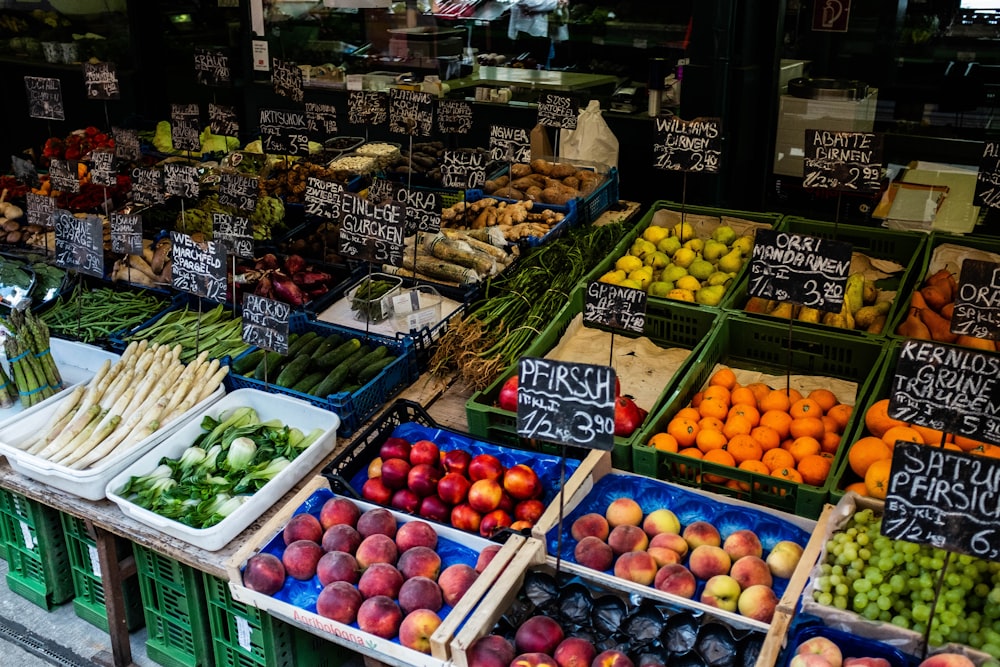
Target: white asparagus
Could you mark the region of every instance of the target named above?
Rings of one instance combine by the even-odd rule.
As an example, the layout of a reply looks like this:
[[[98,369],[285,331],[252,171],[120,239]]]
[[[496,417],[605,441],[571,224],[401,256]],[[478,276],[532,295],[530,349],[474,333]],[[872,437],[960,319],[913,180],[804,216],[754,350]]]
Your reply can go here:
[[[67,415],[71,413],[81,400],[86,390],[84,385],[79,385],[74,390],[63,397],[57,409],[49,422],[52,429],[57,424],[64,421]],[[21,443],[15,446],[30,453],[32,448],[39,447],[39,443],[44,442],[44,434],[30,437]]]
[[[108,453],[121,447],[126,448],[126,442],[130,434],[142,421],[156,403],[165,398],[164,385],[161,383],[154,387],[143,404],[129,414],[122,424],[106,438],[101,447],[102,452]]]
[[[120,421],[123,409],[131,400],[136,389],[130,386],[126,388],[115,402],[107,411],[101,421],[95,428],[90,437],[82,443],[73,451],[66,456],[55,462],[68,467],[85,456],[105,438],[111,433],[105,427],[114,420],[115,426]]]
[[[95,445],[87,456],[87,460],[80,459],[67,466],[74,469],[82,469],[90,466],[95,462],[103,459],[103,452],[99,451],[100,443],[104,442],[107,436],[114,431],[121,421],[121,415],[113,415],[110,419],[102,421],[102,423],[97,426],[87,443],[93,442]]]
[[[222,366],[204,383],[198,396],[196,401],[200,402],[206,399],[217,389],[218,385],[222,383],[224,379],[229,372],[230,368],[229,366]]]
[[[159,429],[160,425],[159,419],[167,403],[165,395],[152,405],[143,416],[136,415],[136,421],[119,446],[125,450],[143,440]]]
[[[65,455],[64,453],[73,451],[90,437],[97,425],[108,411],[99,407],[94,405],[88,413],[94,415],[84,426],[80,431],[73,436],[61,450],[59,455],[50,458],[53,462],[58,463],[60,458]],[[96,408],[96,414],[94,414],[93,408]]]
[[[177,384],[175,389],[170,395],[169,400],[164,409],[164,414],[169,414],[187,395],[190,392],[193,380],[192,376],[182,380]]]

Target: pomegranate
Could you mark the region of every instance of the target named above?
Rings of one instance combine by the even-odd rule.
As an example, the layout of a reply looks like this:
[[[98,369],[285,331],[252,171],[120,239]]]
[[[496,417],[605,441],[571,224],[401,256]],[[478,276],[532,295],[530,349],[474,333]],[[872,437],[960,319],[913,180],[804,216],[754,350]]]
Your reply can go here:
[[[643,415],[641,410],[629,396],[625,395],[621,395],[616,398],[615,405],[615,425],[614,436],[630,436],[641,424],[643,420]]]

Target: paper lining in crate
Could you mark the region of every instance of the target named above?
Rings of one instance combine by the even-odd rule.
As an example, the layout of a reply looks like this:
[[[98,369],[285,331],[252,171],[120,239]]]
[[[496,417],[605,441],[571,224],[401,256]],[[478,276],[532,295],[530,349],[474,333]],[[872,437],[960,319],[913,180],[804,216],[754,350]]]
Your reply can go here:
[[[810,569],[808,581],[802,593],[801,612],[820,618],[826,626],[885,643],[909,655],[920,656],[924,649],[924,638],[922,633],[887,622],[869,620],[853,612],[821,604],[813,598],[817,588],[817,580],[822,574],[821,567],[827,556],[827,545],[832,536],[844,527],[857,511],[871,509],[876,516],[881,516],[884,510],[884,501],[861,496],[853,492],[847,492],[832,510],[823,530],[818,530],[815,536],[822,546],[817,559]],[[989,654],[960,644],[949,643],[941,646],[931,646],[928,654],[943,652],[956,652],[967,656],[978,666],[991,659]]]
[[[209,551],[220,550],[298,483],[307,473],[318,465],[334,450],[339,419],[335,414],[295,398],[248,388],[233,391],[217,402],[198,411],[177,430],[150,450],[107,483],[106,494],[125,514],[164,533]],[[318,428],[319,436],[279,472],[222,520],[208,528],[196,528],[169,518],[138,505],[122,494],[122,489],[132,476],[145,475],[156,469],[163,457],[178,459],[204,432],[202,421],[206,415],[218,421],[226,419],[236,410],[244,407],[252,408],[262,423],[276,418],[289,428],[299,428],[305,435]]]
[[[462,627],[477,602],[487,594],[525,540],[516,534],[500,549],[454,607],[442,606],[441,622],[429,639],[430,654],[402,645],[397,638],[385,638],[361,630],[356,623],[347,624],[320,615],[316,609],[316,599],[323,587],[315,576],[308,580],[300,581],[287,577],[281,590],[271,596],[252,590],[243,584],[243,572],[250,558],[264,551],[280,557],[284,550],[283,528],[295,514],[307,512],[318,518],[323,505],[332,498],[347,498],[332,493],[325,478],[317,477],[311,480],[226,563],[233,599],[256,607],[276,618],[316,635],[388,664],[438,667],[450,659],[451,640]],[[438,536],[438,552],[441,559],[441,570],[458,563],[474,566],[482,549],[494,543],[444,526],[431,524]],[[389,509],[398,525],[422,519]],[[380,507],[363,501],[350,499],[363,512]]]

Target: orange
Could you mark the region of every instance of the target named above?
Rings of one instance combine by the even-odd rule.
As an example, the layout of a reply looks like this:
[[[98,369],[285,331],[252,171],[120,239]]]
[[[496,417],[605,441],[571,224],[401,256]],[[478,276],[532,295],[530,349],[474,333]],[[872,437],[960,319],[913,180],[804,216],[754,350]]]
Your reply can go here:
[[[964,451],[972,451],[987,444],[982,442],[970,439],[963,436],[955,435],[952,441]]]
[[[675,418],[684,418],[689,419],[695,422],[699,421],[701,418],[701,416],[697,409],[689,406],[680,410],[675,414]]]
[[[697,433],[696,440],[696,447],[703,452],[707,452],[719,449],[723,449],[727,443],[727,437],[720,431],[712,429],[702,429]]]
[[[840,434],[841,430],[838,423],[834,418],[824,414],[821,418],[824,428],[824,432],[831,432]]]
[[[767,476],[770,476],[770,471],[765,464],[760,461],[752,460],[746,460],[739,464],[738,468],[749,472]],[[739,486],[742,491],[750,491],[750,482],[739,482]],[[753,488],[760,489],[760,483],[756,483]]]
[[[652,436],[648,442],[647,445],[655,448],[659,450],[673,453],[677,453],[679,449],[678,443],[675,437],[665,432],[661,432]]]
[[[744,484],[734,479],[728,479],[725,483],[725,487],[731,489],[735,491],[740,491],[747,490],[749,489],[743,489]],[[741,497],[738,493],[736,497]]]
[[[699,459],[703,458],[703,453],[695,447],[688,447],[690,448],[681,449],[678,453],[679,455]],[[688,471],[687,466],[679,465],[678,468],[678,472],[682,475],[687,475]],[[694,475],[694,481],[700,481],[700,475]]]
[[[731,390],[737,385],[735,373],[729,368],[724,367],[716,371],[711,377],[709,381],[709,385],[716,385],[724,387],[729,390]]]
[[[696,422],[683,418],[674,418],[667,424],[667,433],[673,436],[680,447],[690,447],[695,443],[695,439],[699,430],[699,426]]]
[[[731,403],[733,406],[742,405],[757,407],[757,399],[752,390],[748,387],[739,387],[732,390],[731,395]]]
[[[889,399],[881,399],[871,405],[865,414],[865,423],[868,430],[874,436],[881,437],[887,430],[893,426],[905,426],[904,422],[888,417],[888,411]]]
[[[792,404],[799,400],[803,398],[800,392],[793,388],[786,391],[785,389],[779,389],[780,392],[788,397],[790,404]]]
[[[721,449],[717,449],[706,452],[703,458],[704,461],[731,467],[735,467],[735,462],[732,456],[725,450]],[[715,475],[706,472],[703,476],[706,481],[713,483],[724,483],[728,478],[723,476]]]
[[[764,383],[759,382],[755,383],[752,383],[746,386],[753,392],[759,407],[760,401],[771,391],[771,387],[770,387]]]
[[[813,389],[808,395],[807,398],[816,402],[825,414],[838,403],[836,395],[830,390],[823,388]]]
[[[787,413],[779,410],[770,410],[764,412],[761,416],[760,425],[769,427],[776,431],[782,439],[787,438],[790,432],[790,427],[792,419]]]
[[[728,417],[731,418],[735,415],[746,418],[751,422],[751,426],[755,426],[759,425],[760,419],[760,413],[755,406],[747,404],[733,404],[728,413]]]
[[[704,400],[711,398],[716,399],[724,403],[728,410],[731,400],[731,396],[730,392],[727,388],[717,385],[711,385],[702,392]]]
[[[738,464],[748,460],[760,460],[764,453],[763,449],[757,441],[749,435],[740,434],[731,438],[727,444],[726,449],[732,456],[734,460]]]
[[[804,483],[816,486],[822,485],[825,481],[829,473],[832,464],[830,459],[826,457],[818,455],[808,455],[798,462],[797,470],[801,475]]]
[[[807,398],[796,400],[790,407],[789,414],[794,418],[815,417],[819,418],[822,417],[823,411],[819,404],[814,400]]]
[[[924,440],[917,431],[907,426],[895,426],[890,428],[883,434],[881,438],[891,450],[893,449],[897,441],[901,440],[909,442],[914,442],[918,444],[924,444]]]
[[[800,417],[792,420],[789,431],[792,438],[796,438],[805,436],[809,436],[817,439],[821,438],[825,431],[822,420],[817,417]]]
[[[763,399],[759,400],[759,408],[765,412],[773,410],[778,410],[787,413],[791,404],[787,396],[782,391],[776,390],[771,390]]]
[[[848,452],[848,458],[850,467],[859,477],[864,478],[869,467],[876,461],[889,459],[892,453],[888,446],[880,438],[869,436],[860,439],[852,444]]]
[[[703,393],[699,391],[692,396],[691,403],[691,407],[696,408],[699,406],[704,397]]]
[[[864,475],[864,482],[869,495],[879,499],[885,499],[889,484],[889,480],[891,468],[891,457],[873,462]]]
[[[830,431],[826,431],[823,435],[820,441],[822,452],[832,454],[836,453],[839,447],[841,440],[841,435],[835,432]]]
[[[963,451],[959,446],[951,442],[950,442],[943,444],[943,449],[945,449],[957,451]]]
[[[753,427],[750,421],[743,417],[739,416],[733,416],[728,419],[724,425],[723,432],[727,438],[731,438],[737,435],[748,435]]]
[[[786,468],[794,468],[796,462],[791,453],[786,450],[779,448],[775,448],[764,453],[761,460],[768,468],[772,472],[777,469]]]
[[[946,435],[941,431],[913,424],[908,424],[909,427],[918,433],[926,444],[937,446],[941,444],[943,439],[946,443],[954,441],[954,437],[950,434]]]
[[[716,398],[711,398],[706,396],[698,406],[699,413],[704,417],[714,417],[721,420],[725,419],[728,413],[729,408],[728,404]]]
[[[794,440],[789,451],[797,463],[801,461],[806,457],[812,455],[818,455],[822,450],[819,441],[815,438],[808,436],[801,436]]]
[[[853,410],[853,407],[849,405],[840,403],[827,411],[825,415],[837,421],[838,427],[837,432],[842,433],[848,422]]]
[[[786,467],[771,471],[771,476],[774,477],[798,483],[802,483],[803,479],[800,473],[794,468]]]
[[[865,496],[869,495],[868,494],[867,488],[862,480],[859,482],[855,482],[851,484],[844,488],[844,492],[848,492],[852,491],[860,495]]]
[[[764,452],[775,448],[780,445],[781,437],[772,427],[760,425],[751,430],[750,434],[759,444]]]
[[[1000,446],[984,443],[981,454],[982,455],[993,458],[1000,458]]]
[[[699,429],[709,429],[718,431],[722,431],[725,423],[719,419],[712,417],[705,417],[698,420]]]

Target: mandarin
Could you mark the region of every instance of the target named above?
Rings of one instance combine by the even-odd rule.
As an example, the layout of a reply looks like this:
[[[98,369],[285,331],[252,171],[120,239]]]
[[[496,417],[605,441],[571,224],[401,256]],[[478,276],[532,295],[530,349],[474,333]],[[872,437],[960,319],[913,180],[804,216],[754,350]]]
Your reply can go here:
[[[759,409],[765,412],[775,410],[787,413],[791,404],[787,396],[782,391],[776,390],[770,390],[764,398],[759,400]]]
[[[821,438],[825,431],[822,420],[817,417],[802,417],[800,418],[795,418],[791,421],[789,431],[791,437],[796,438],[806,436],[812,437],[817,439]]]
[[[751,407],[757,408],[757,399],[752,390],[748,387],[739,387],[732,390],[731,395],[731,405],[735,406],[740,405],[753,406]]]
[[[716,398],[712,398],[706,396],[698,406],[699,413],[704,417],[712,417],[723,420],[727,417],[729,408],[728,404]]]
[[[714,385],[721,386],[731,391],[737,384],[736,377],[732,369],[723,367],[714,372],[709,381],[709,385]]]
[[[748,435],[753,427],[752,423],[746,418],[739,416],[734,416],[727,419],[723,428],[723,432],[727,438],[731,438],[737,435]]]
[[[730,453],[737,464],[741,463],[748,460],[760,460],[764,453],[763,447],[753,438],[749,435],[738,434],[730,439],[725,449]]]
[[[756,407],[746,404],[733,404],[729,411],[727,416],[731,419],[734,415],[743,417],[750,421],[752,426],[756,426],[759,425],[760,419],[760,413]]]
[[[698,449],[706,453],[713,450],[725,448],[727,441],[727,437],[720,431],[712,429],[701,429],[697,434],[695,443]]]
[[[754,460],[746,460],[738,465],[738,469],[757,474],[768,476],[770,475],[770,471],[765,464],[760,461]],[[739,482],[740,489],[744,491],[750,491],[750,482]],[[761,486],[759,482],[754,484],[754,489],[759,489]]]
[[[888,488],[891,466],[891,457],[873,462],[864,475],[864,482],[869,496],[885,500]]]
[[[731,467],[735,467],[735,462],[732,456],[725,449],[715,449],[704,454],[703,461]],[[706,472],[702,474],[706,482],[720,484],[726,482],[729,478],[724,476],[716,475]]]
[[[801,475],[804,483],[816,486],[821,486],[825,481],[831,469],[831,459],[820,455],[808,455],[798,462],[797,470]]]
[[[823,414],[823,410],[817,402],[808,398],[803,398],[793,402],[789,409],[789,414],[794,418],[814,417],[821,418]]]
[[[838,403],[836,395],[828,389],[822,388],[818,388],[811,391],[806,397],[816,402],[825,414]]]
[[[829,417],[835,420],[838,425],[837,432],[842,433],[845,428],[853,411],[853,407],[849,405],[841,403],[836,405],[827,411],[825,416]]]
[[[924,440],[917,431],[907,426],[895,426],[888,429],[881,437],[882,439],[890,449],[894,449],[896,442],[901,440],[908,442],[913,442],[919,444],[925,444]]]
[[[779,447],[781,440],[780,434],[772,428],[768,426],[760,425],[751,430],[750,434],[760,445],[763,451],[767,451],[774,448]]]
[[[889,399],[882,399],[872,404],[865,413],[865,424],[869,432],[875,436],[880,437],[890,428],[894,426],[906,426],[905,422],[888,417],[888,411]]]
[[[726,405],[728,409],[731,403],[731,395],[729,390],[724,387],[716,385],[711,385],[705,388],[702,393],[703,397],[702,401],[710,398],[718,400]]]
[[[769,427],[776,431],[779,435],[781,439],[787,438],[790,433],[790,427],[792,419],[786,412],[778,410],[770,410],[764,412],[761,416],[760,425]]]
[[[697,434],[700,429],[697,423],[689,419],[676,417],[667,424],[667,433],[673,436],[680,447],[689,447],[694,445]]]
[[[818,455],[822,450],[820,443],[816,438],[809,436],[796,437],[788,451],[793,457],[797,464],[802,461],[805,457],[812,455]]]
[[[780,448],[777,448],[766,451],[760,460],[768,467],[769,471],[789,467],[794,468],[796,462],[791,453],[786,450]]]
[[[848,451],[848,461],[851,468],[857,476],[863,479],[869,467],[875,462],[891,458],[892,452],[886,443],[876,436],[866,436],[853,443]]]
[[[649,446],[659,450],[673,453],[677,453],[679,450],[679,446],[675,437],[665,432],[661,432],[653,435],[649,440],[647,444]]]

